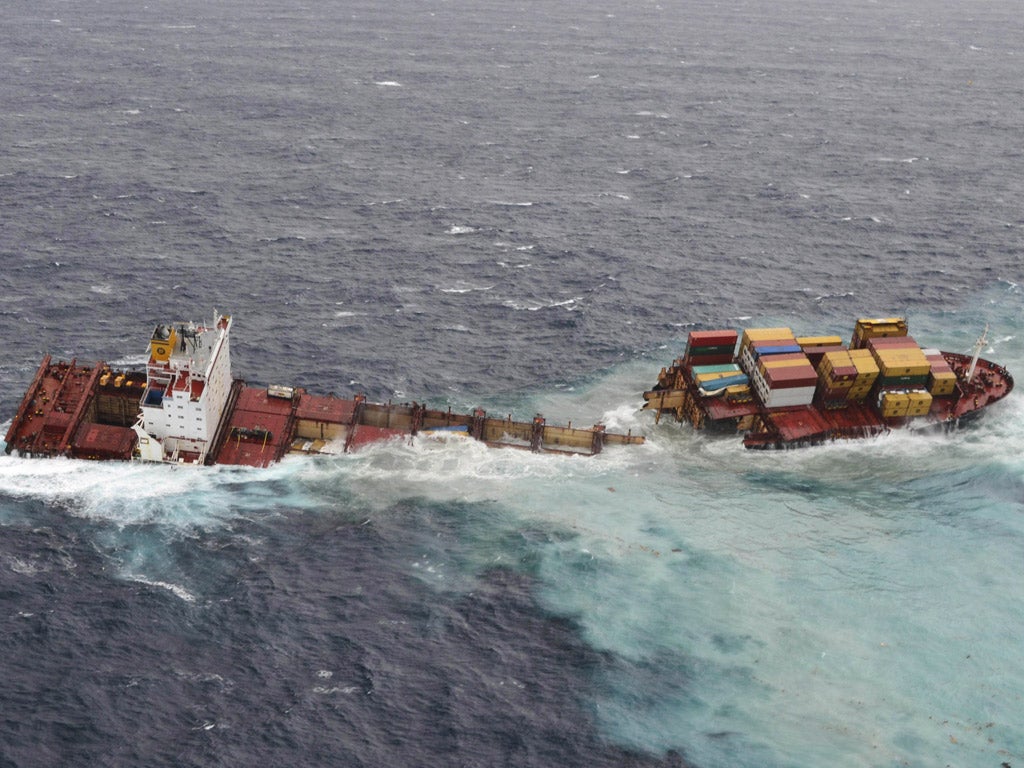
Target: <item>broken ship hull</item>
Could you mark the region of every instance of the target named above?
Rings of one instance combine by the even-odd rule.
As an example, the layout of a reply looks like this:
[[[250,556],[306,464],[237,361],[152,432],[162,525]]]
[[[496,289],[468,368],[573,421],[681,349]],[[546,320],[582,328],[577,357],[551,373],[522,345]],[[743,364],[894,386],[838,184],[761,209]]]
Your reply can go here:
[[[150,358],[144,371],[115,370],[105,363],[85,364],[43,359],[6,434],[6,452],[24,456],[116,460],[140,459],[180,464],[222,464],[265,467],[291,454],[341,453],[378,441],[440,432],[462,434],[491,446],[592,455],[609,445],[639,444],[644,437],[607,432],[602,424],[584,428],[550,425],[539,415],[528,421],[492,417],[480,408],[466,414],[433,409],[418,403],[372,403],[360,395],[349,398],[311,394],[300,388],[280,386],[259,387],[230,377],[228,341],[231,319],[224,315],[209,325],[158,326],[152,337]]]

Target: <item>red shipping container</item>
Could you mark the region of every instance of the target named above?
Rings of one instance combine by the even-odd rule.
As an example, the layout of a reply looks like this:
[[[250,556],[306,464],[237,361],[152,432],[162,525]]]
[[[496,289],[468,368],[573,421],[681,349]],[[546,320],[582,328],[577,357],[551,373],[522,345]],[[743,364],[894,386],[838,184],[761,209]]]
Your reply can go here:
[[[713,365],[731,363],[733,360],[733,355],[729,354],[718,354],[716,355],[689,355],[683,359],[684,365],[696,366],[705,365]]]
[[[877,337],[868,340],[867,345],[869,349],[875,350],[887,348],[895,348],[899,349],[908,348],[919,348],[918,344],[911,336],[903,336],[901,337]]]
[[[719,330],[717,331],[691,331],[689,334],[689,339],[688,343],[690,347],[724,346],[735,346],[738,339],[738,332],[734,330]]]
[[[812,365],[808,364],[804,366],[770,368],[766,370],[765,379],[770,389],[783,389],[801,387],[814,387],[817,383],[817,374]]]
[[[107,460],[130,460],[137,438],[136,434],[131,428],[90,423],[85,423],[78,428],[71,445],[71,453],[76,458]]]

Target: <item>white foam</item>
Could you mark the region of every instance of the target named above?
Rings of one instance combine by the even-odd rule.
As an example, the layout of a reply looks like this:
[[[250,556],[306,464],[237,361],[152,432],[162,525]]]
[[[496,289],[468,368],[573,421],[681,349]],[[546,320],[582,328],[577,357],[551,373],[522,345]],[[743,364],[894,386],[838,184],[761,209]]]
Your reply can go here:
[[[127,574],[125,577],[133,581],[160,588],[169,591],[177,597],[187,602],[195,602],[197,597],[183,587],[179,585],[149,578],[138,574]]]

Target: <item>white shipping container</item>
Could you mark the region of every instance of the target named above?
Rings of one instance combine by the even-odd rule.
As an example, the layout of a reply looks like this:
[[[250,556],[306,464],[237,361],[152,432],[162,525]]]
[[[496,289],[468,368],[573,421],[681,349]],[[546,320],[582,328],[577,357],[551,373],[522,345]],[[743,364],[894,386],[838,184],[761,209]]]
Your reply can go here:
[[[811,405],[817,387],[798,387],[796,388],[778,389],[769,391],[764,401],[765,405],[770,408]]]

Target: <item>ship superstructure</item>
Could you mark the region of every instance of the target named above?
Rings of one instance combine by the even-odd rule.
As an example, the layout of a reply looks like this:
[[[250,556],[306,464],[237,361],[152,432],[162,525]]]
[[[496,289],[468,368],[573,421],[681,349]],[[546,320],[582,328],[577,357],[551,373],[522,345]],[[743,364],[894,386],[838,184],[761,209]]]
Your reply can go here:
[[[406,439],[421,434],[465,435],[492,446],[589,455],[598,453],[607,445],[642,444],[644,437],[607,432],[602,424],[586,427],[548,425],[540,414],[527,421],[491,417],[479,408],[468,414],[429,408],[421,403],[372,403],[360,394],[350,398],[312,394],[301,388],[277,385],[253,386],[232,377],[230,358],[231,316],[215,313],[211,323],[178,322],[157,324],[151,334],[145,370],[116,370],[101,362],[90,365],[44,358],[6,434],[6,452],[27,456],[59,456],[103,460],[137,460],[183,464],[226,464],[263,467],[290,454],[342,453],[385,439]]]
[[[210,325],[192,323],[172,325],[156,325],[149,346],[149,359],[146,366],[146,387],[140,402],[140,417],[134,429],[139,439],[139,454],[146,460],[197,463],[205,463],[229,399],[232,382],[229,339],[232,320],[227,315],[216,316]]]

